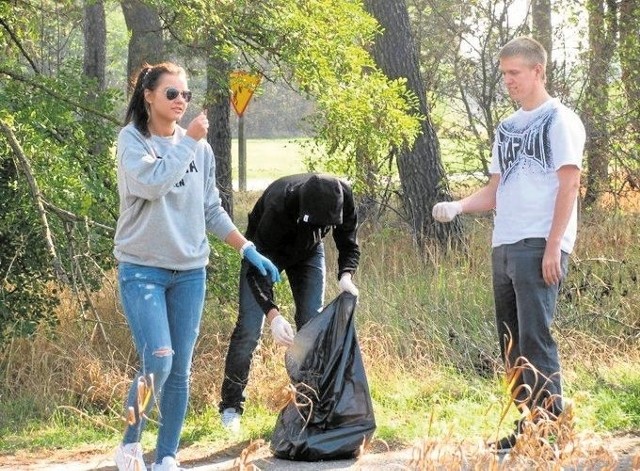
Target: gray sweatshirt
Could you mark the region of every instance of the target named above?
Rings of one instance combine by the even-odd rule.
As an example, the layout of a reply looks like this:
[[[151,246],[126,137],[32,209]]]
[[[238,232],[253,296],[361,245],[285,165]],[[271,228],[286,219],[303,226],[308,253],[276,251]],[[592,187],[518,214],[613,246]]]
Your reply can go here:
[[[120,213],[116,229],[114,255],[118,261],[175,270],[187,270],[207,266],[210,249],[206,234],[207,230],[224,240],[236,227],[222,206],[215,180],[215,159],[210,145],[204,140],[197,141],[186,135],[185,129],[177,125],[174,135],[170,137],[153,136],[146,138],[130,123],[119,132],[117,147],[117,168],[120,203]]]

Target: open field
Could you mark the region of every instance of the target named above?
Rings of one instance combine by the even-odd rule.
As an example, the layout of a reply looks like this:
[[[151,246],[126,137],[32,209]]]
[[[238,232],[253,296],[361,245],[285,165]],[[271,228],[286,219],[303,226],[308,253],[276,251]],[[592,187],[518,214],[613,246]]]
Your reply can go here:
[[[283,175],[301,173],[306,171],[303,161],[305,151],[302,146],[304,140],[300,139],[295,140],[283,139],[250,139],[246,141],[247,171],[247,190],[258,190],[262,189],[271,181]],[[238,184],[238,142],[235,138],[232,143],[232,168],[234,189]]]

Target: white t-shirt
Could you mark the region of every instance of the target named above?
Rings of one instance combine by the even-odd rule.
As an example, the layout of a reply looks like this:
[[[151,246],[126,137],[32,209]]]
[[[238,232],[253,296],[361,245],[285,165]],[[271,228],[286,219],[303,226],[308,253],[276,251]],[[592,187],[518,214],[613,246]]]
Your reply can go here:
[[[500,123],[496,133],[489,172],[501,175],[496,197],[496,212],[492,242],[493,247],[517,242],[525,238],[548,237],[553,219],[555,202],[559,184],[556,172],[562,166],[573,165],[581,169],[585,135],[585,129],[579,117],[556,98],[552,98],[534,110],[527,111],[520,109]],[[561,243],[561,249],[569,254],[573,250],[577,229],[577,201]]]

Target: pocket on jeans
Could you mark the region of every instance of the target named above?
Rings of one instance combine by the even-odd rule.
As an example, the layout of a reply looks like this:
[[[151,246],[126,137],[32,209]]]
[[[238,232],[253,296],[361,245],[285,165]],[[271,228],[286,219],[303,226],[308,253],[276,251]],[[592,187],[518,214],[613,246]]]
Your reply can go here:
[[[541,237],[537,238],[526,238],[522,240],[522,242],[525,247],[532,248],[545,248],[546,246],[546,239]]]

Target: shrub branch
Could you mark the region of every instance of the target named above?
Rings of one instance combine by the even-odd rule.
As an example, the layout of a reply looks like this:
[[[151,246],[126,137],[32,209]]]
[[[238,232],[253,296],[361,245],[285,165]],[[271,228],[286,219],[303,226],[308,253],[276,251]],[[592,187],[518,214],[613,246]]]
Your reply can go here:
[[[26,179],[37,211],[42,223],[42,230],[45,243],[50,256],[55,275],[61,281],[68,284],[68,278],[63,268],[54,243],[49,224],[46,211],[44,207],[40,190],[34,176],[28,160],[21,146],[11,128],[2,120],[0,120],[0,130],[5,136],[17,160],[18,168],[21,168]]]

